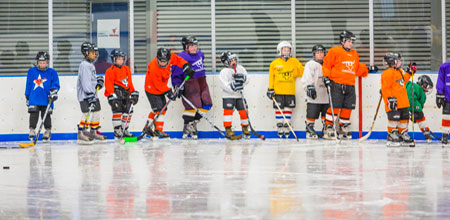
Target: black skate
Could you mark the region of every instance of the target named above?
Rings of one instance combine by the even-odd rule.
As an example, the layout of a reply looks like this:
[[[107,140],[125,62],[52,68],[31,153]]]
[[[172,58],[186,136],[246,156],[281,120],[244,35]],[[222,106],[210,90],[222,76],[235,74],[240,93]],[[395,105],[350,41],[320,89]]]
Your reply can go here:
[[[51,136],[51,129],[45,129],[45,131],[43,135],[43,143],[49,143]]]
[[[448,140],[449,134],[447,133],[443,133],[442,136],[441,140],[442,146],[443,147],[449,146]]]
[[[386,142],[387,147],[397,147],[401,145],[402,143],[402,139],[401,139],[397,130],[393,130],[390,132],[388,132],[387,140],[387,144]]]
[[[401,133],[400,137],[402,141],[402,145],[404,146],[411,147],[415,147],[415,145],[414,141],[409,135],[406,129]]]
[[[319,136],[315,130],[314,127],[314,123],[309,122],[311,123],[306,122],[306,139],[309,139],[316,140],[320,137]]]
[[[164,132],[157,129],[154,131],[155,136],[162,138],[170,138],[170,135]]]
[[[284,130],[283,123],[277,123],[277,133],[280,138],[283,138],[284,134]]]

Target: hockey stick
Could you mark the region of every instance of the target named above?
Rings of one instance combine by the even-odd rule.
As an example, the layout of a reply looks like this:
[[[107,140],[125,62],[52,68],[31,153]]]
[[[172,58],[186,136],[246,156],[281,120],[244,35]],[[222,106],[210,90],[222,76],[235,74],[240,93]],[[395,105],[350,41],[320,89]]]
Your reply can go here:
[[[412,129],[413,135],[412,133],[413,141],[413,145],[410,145],[410,147],[415,147],[415,136],[414,132],[415,128],[414,129],[415,125],[414,110],[415,109],[414,94],[414,74],[415,73],[411,72],[411,83],[412,103]],[[414,62],[410,61],[409,70],[412,71],[412,67],[413,63]]]
[[[328,84],[327,88],[329,100],[330,106],[332,112],[331,114],[332,116],[333,126],[335,137],[336,142],[339,144],[341,140],[338,137],[336,125],[336,121],[334,115],[334,109],[332,101],[331,92],[330,86]]]
[[[34,146],[35,145],[40,134],[40,132],[44,124],[44,122],[46,118],[51,105],[53,101],[51,100],[50,100],[46,108],[46,110],[40,124],[37,134],[36,134],[34,139],[33,142],[31,142],[27,144],[19,144],[19,146],[23,148],[30,147]],[[40,113],[39,111],[38,114]]]
[[[155,136],[153,132],[151,127],[152,127],[163,111],[164,112],[167,108],[168,104],[173,100],[169,99],[163,107],[155,116],[151,124],[149,124],[149,120],[147,120],[145,125],[142,131],[141,135],[140,135],[137,137],[126,137],[124,138],[125,142],[135,142],[140,140],[145,137],[146,133],[145,131],[147,127],[150,130],[151,134],[151,136]],[[176,96],[177,95],[181,87],[183,87],[186,82],[190,77],[188,76],[187,75],[179,87],[175,89],[174,96]]]
[[[441,141],[441,138],[434,133],[430,130],[430,134],[434,137],[440,141]]]
[[[285,122],[287,123],[290,130],[293,134],[297,141],[299,141],[294,131],[293,130],[293,129],[288,121],[285,116],[277,102],[273,96],[272,95],[272,99],[275,104],[277,108],[280,112]]]
[[[126,141],[124,139],[124,132],[128,125],[128,122],[131,121],[130,114],[132,112],[134,104],[131,102],[130,108],[127,115],[127,119],[123,127],[122,128],[122,133],[120,139],[120,144],[124,144]]]
[[[255,130],[254,129],[252,125],[251,124],[247,108],[247,102],[244,96],[242,91],[240,91],[241,96],[243,101],[245,113],[246,113],[247,118],[250,129],[253,135],[254,135],[263,140],[265,140],[265,136],[260,134]]]
[[[204,113],[196,107],[194,106],[192,102],[191,102],[183,95],[181,95],[182,99],[189,105],[194,109],[195,109],[198,114],[202,116],[205,120],[223,136],[228,139],[233,140],[237,140],[242,139],[242,135],[236,135],[229,137],[227,137],[223,131],[219,128],[207,117],[205,113]]]
[[[256,131],[254,129],[251,124],[248,112],[247,106],[247,102],[243,94],[242,89],[240,92],[241,97],[243,101],[244,108],[247,118],[250,129],[252,133],[253,134],[259,138],[263,140],[265,140],[265,136],[260,134]],[[236,64],[234,64],[233,67],[235,73],[237,73],[236,68]]]
[[[382,96],[380,95],[379,101],[377,106],[375,114],[373,120],[372,124],[368,133],[359,139],[359,143],[361,143],[368,139],[370,136],[374,127],[374,126],[377,116],[381,103],[382,99]]]

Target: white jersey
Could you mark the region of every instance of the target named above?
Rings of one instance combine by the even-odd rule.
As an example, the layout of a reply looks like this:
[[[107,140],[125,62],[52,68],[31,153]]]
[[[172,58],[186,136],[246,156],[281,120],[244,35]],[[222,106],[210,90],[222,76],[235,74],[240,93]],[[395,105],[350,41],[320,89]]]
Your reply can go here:
[[[241,98],[241,96],[239,91],[233,91],[231,88],[231,84],[234,80],[233,76],[235,73],[234,69],[226,67],[221,70],[219,77],[221,82],[221,86],[223,90],[222,94],[222,98]],[[244,84],[244,86],[248,84],[249,82],[248,74],[246,70],[243,66],[239,65],[237,65],[236,69],[236,73],[241,73],[245,75],[247,79]]]
[[[323,81],[322,65],[314,60],[311,60],[306,63],[304,72],[301,81],[306,95],[308,85],[312,85],[314,86],[316,90],[317,96],[314,100],[307,96],[306,97],[306,102],[309,103],[324,104],[328,104],[329,102],[327,91],[327,90]]]

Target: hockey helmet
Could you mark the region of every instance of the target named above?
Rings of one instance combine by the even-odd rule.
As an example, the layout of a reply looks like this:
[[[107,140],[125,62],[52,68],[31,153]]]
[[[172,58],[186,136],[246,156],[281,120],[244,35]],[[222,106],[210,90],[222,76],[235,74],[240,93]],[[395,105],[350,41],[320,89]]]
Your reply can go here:
[[[389,52],[387,53],[386,53],[384,57],[384,61],[385,61],[388,67],[396,67],[396,66],[398,62],[401,58],[401,55],[399,53]]]
[[[44,71],[48,69],[48,63],[50,59],[50,56],[48,52],[43,51],[39,51],[36,56],[35,58],[36,60],[37,67],[40,71]],[[38,64],[39,61],[47,61],[47,64],[45,68],[40,68],[40,66]]]
[[[110,57],[114,65],[118,66],[120,68],[123,64],[119,66],[117,65],[116,64],[116,59],[119,57],[123,57],[124,59],[124,63],[126,58],[126,53],[123,51],[119,49],[115,49],[111,52]]]
[[[157,51],[157,61],[160,61],[156,64],[162,68],[165,68],[168,64],[171,58],[171,50],[166,48],[159,48]],[[167,64],[165,65],[161,65],[159,62],[167,62]]]
[[[418,77],[418,79],[417,84],[421,86],[427,94],[430,94],[432,92],[434,85],[431,79],[428,75],[422,75]]]
[[[287,59],[287,58],[291,57],[292,51],[292,45],[287,41],[281,41],[277,46],[277,53],[279,57],[282,57]],[[282,55],[282,48],[289,48],[290,50],[289,54],[287,55]]]
[[[339,38],[340,36],[340,42],[342,43],[344,41],[349,40],[356,41],[356,37],[351,31],[345,30],[344,31],[340,33]]]
[[[191,45],[198,45],[198,41],[196,37],[192,35],[187,35],[189,36],[184,36],[181,41],[182,47],[183,45],[183,50],[187,50],[190,44]]]
[[[83,42],[81,46],[81,51],[85,58],[87,58],[90,52],[93,51],[95,52],[95,60],[98,56],[98,48],[94,43],[88,42]]]
[[[221,61],[222,62],[224,66],[229,67],[232,60],[235,59],[236,61],[236,65],[238,61],[238,58],[236,54],[232,52],[228,51],[225,52],[223,52],[220,57]]]

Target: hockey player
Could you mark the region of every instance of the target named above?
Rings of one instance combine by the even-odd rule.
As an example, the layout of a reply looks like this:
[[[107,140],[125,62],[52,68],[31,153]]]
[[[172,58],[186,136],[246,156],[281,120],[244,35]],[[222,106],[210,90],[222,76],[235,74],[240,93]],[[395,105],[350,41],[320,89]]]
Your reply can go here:
[[[355,109],[356,100],[355,87],[355,76],[359,76],[366,77],[368,73],[368,69],[366,65],[359,62],[359,56],[356,50],[353,49],[353,45],[356,38],[352,32],[345,30],[340,34],[340,45],[332,47],[324,58],[322,69],[324,78],[323,80],[326,87],[330,87],[331,95],[330,93],[335,119],[339,114],[340,136],[342,138],[349,139],[352,137],[350,129],[350,118],[352,110]],[[334,136],[332,111],[329,107],[326,114],[326,131],[324,135],[325,138],[330,138]]]
[[[321,116],[321,118],[323,125],[323,131],[325,127],[325,118],[326,112],[329,107],[329,102],[327,93],[327,89],[323,82],[323,78],[322,69],[323,59],[326,53],[325,47],[321,45],[313,45],[312,51],[313,59],[306,63],[304,72],[302,78],[302,84],[307,96],[306,98],[307,106],[305,123],[306,125],[306,139],[316,139],[320,138],[314,128],[315,121]]]
[[[280,57],[271,62],[269,72],[269,83],[267,95],[270,100],[274,97],[286,118],[290,122],[293,108],[296,106],[295,99],[295,79],[302,76],[304,69],[304,67],[298,59],[291,57],[292,51],[292,47],[290,43],[286,41],[282,41],[277,46],[277,54]],[[289,126],[284,120],[281,113],[278,109],[275,103],[273,103],[273,107],[275,110],[276,123],[278,134],[281,139],[284,135],[287,139],[290,135]]]
[[[436,104],[438,108],[443,107],[442,112],[442,138],[441,140],[443,145],[448,145],[448,140],[450,129],[450,72],[450,62],[445,62],[439,67],[438,77],[436,85]]]
[[[184,95],[196,107],[201,111],[206,113],[212,108],[212,102],[208,85],[207,83],[204,65],[204,55],[200,49],[198,49],[198,41],[196,37],[190,35],[182,38],[181,42],[183,49],[183,51],[177,55],[187,61],[195,72],[192,78],[185,83],[184,87],[180,88],[178,96]],[[198,139],[197,125],[202,116],[195,111],[189,104],[182,100],[185,109],[182,117],[184,121],[183,134],[183,139],[190,137],[194,139]],[[186,76],[182,68],[173,65],[171,78],[172,80],[172,84],[174,88],[179,87]]]
[[[385,55],[384,60],[388,68],[381,74],[381,91],[384,102],[388,120],[388,127],[387,146],[398,146],[402,144],[406,145],[413,146],[413,141],[408,134],[409,110],[408,112],[409,102],[405,84],[416,71],[415,67],[409,67],[406,72],[401,68],[402,64],[401,55],[397,53],[389,52]]]
[[[219,76],[221,84],[222,89],[222,93],[224,114],[224,125],[227,137],[230,138],[233,136],[236,136],[232,130],[232,118],[234,109],[238,110],[240,117],[241,121],[242,133],[245,138],[250,138],[251,134],[248,129],[248,121],[247,114],[245,111],[244,105],[246,104],[242,98],[241,93],[245,85],[247,85],[249,81],[247,75],[248,75],[246,69],[242,65],[238,65],[238,59],[237,55],[231,52],[227,51],[222,53],[220,58],[225,68],[222,69]]]
[[[184,73],[190,77],[194,75],[195,71],[191,67],[189,63],[182,58],[165,48],[159,48],[157,51],[157,56],[149,63],[145,79],[145,90],[152,109],[148,116],[148,124],[151,124],[156,114],[161,114],[155,122],[155,132],[148,126],[145,127],[144,132],[150,136],[157,136],[163,138],[167,138],[171,136],[163,131],[164,115],[166,114],[166,110],[162,111],[164,106],[166,105],[166,97],[172,100],[176,100],[176,94],[173,93],[171,88],[167,86],[168,81],[171,75],[171,69],[173,65],[175,65],[182,68]]]
[[[82,113],[81,120],[78,126],[78,135],[77,139],[79,144],[92,144],[94,139],[100,142],[106,142],[106,137],[99,130],[100,126],[100,112],[101,108],[97,93],[103,86],[104,80],[102,76],[97,76],[93,63],[98,56],[98,49],[95,44],[88,42],[84,42],[81,46],[81,52],[84,56],[84,59],[79,66],[77,84],[77,95]],[[89,116],[89,122],[84,120]],[[90,126],[90,132],[86,131]]]
[[[410,106],[408,109],[411,115],[413,114],[413,106],[414,108],[414,123],[418,123],[420,129],[423,133],[427,142],[431,144],[433,137],[431,136],[429,127],[426,125],[425,121],[426,119],[423,112],[423,108],[426,101],[426,94],[431,94],[433,87],[433,83],[430,77],[426,75],[423,75],[418,77],[417,83],[413,83],[409,80],[406,84],[406,89],[407,89]],[[414,98],[413,95],[413,91],[414,93]],[[412,121],[412,116],[411,119]]]
[[[124,64],[126,57],[125,51],[117,50],[113,50],[110,55],[113,65],[106,70],[105,77],[105,94],[111,107],[113,113],[112,118],[112,122],[114,130],[114,138],[129,137],[134,137],[128,130],[128,125],[133,113],[131,106],[137,104],[139,97],[139,93],[134,89],[130,68]]]
[[[58,97],[57,93],[60,89],[59,78],[57,73],[54,69],[49,67],[50,56],[47,52],[39,51],[36,56],[36,66],[28,69],[25,93],[28,109],[28,113],[30,113],[29,124],[30,131],[29,136],[30,140],[34,139],[36,134],[35,130],[39,117],[39,111],[41,114],[41,118],[44,122],[45,131],[43,137],[43,142],[49,142],[51,135],[51,115],[53,107],[53,102],[51,105],[45,119],[43,118],[49,101],[55,102]]]

